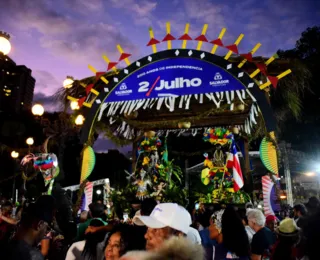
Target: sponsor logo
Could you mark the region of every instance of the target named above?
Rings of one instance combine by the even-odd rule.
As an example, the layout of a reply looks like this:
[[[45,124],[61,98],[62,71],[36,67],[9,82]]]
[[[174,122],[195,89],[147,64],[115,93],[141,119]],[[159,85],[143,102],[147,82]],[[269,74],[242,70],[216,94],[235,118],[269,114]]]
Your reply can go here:
[[[217,72],[214,77],[214,81],[210,81],[210,86],[224,86],[228,84],[229,84],[229,80],[224,80],[222,76],[219,72]]]
[[[122,83],[119,88],[119,90],[115,91],[115,94],[118,96],[124,96],[132,94],[132,90],[128,89],[127,85],[124,83]]]
[[[202,82],[201,78],[186,79],[182,77],[178,77],[173,80],[169,81],[165,80],[160,80],[159,85],[158,85],[153,89],[156,91],[160,91],[164,89],[167,90],[178,89],[180,88],[197,87],[201,86]],[[139,83],[139,87],[138,92],[147,92],[149,89],[150,84],[148,81],[144,81]]]

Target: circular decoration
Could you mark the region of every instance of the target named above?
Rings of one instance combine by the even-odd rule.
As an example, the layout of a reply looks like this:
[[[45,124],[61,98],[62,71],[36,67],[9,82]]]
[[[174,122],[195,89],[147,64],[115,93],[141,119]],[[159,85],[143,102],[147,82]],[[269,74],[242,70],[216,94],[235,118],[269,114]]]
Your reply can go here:
[[[272,173],[277,175],[278,173],[278,166],[277,153],[276,148],[272,142],[268,141],[266,137],[264,137],[261,142],[260,149],[260,156],[261,160],[266,168]]]

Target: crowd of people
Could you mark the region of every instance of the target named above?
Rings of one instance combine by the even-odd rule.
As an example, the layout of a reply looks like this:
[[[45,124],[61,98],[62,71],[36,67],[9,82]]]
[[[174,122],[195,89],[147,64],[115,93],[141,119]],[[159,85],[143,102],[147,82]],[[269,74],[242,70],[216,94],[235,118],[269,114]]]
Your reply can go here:
[[[0,216],[0,253],[1,259],[16,260],[60,260],[157,260],[163,259],[190,260],[222,260],[227,259],[250,260],[266,259],[279,260],[312,260],[319,259],[318,246],[320,239],[320,204],[317,198],[311,198],[306,205],[299,204],[294,206],[291,212],[266,216],[260,209],[254,209],[251,203],[242,208],[219,205],[201,205],[190,213],[183,207],[175,203],[158,203],[152,199],[144,199],[132,218],[118,219],[107,219],[106,208],[101,201],[92,203],[89,207],[89,211],[84,211],[73,221],[65,221],[59,217],[55,199],[51,196],[46,195],[40,197],[33,203],[24,205],[16,209],[13,217],[13,206],[8,202],[2,204]]]

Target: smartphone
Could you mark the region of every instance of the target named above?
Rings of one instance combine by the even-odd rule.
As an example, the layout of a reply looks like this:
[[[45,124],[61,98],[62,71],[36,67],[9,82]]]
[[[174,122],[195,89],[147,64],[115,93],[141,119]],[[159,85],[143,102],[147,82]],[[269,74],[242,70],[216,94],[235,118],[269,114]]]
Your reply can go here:
[[[198,210],[199,210],[200,204],[198,203],[195,204],[195,209]]]
[[[128,218],[129,218],[128,213],[124,213],[123,216],[124,223],[125,222],[127,222]]]

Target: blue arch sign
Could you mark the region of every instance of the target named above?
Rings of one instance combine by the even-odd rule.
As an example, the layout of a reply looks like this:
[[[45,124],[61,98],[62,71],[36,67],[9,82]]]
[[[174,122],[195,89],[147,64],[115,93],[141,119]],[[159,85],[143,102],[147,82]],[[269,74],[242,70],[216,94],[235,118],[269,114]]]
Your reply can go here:
[[[153,98],[170,97],[176,97],[184,95],[189,95],[210,93],[245,89],[244,84],[231,74],[222,68],[214,64],[204,60],[191,58],[176,57],[178,58],[169,58],[150,63],[131,73],[118,84],[109,95],[105,102],[114,102]]]

